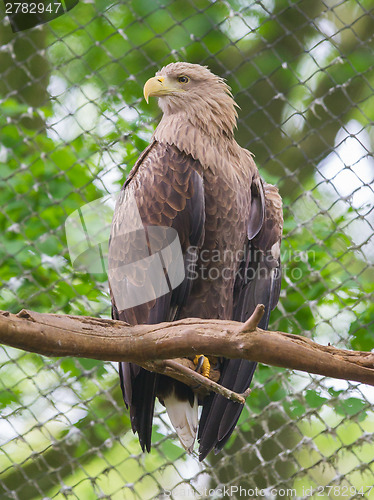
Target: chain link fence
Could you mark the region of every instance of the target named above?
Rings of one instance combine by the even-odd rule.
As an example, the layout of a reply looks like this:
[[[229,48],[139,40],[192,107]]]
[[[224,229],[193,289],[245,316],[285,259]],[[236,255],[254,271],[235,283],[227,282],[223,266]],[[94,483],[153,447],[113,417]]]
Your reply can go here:
[[[70,264],[64,227],[66,218],[85,204],[118,191],[133,163],[149,141],[160,114],[154,101],[148,107],[142,98],[142,85],[158,68],[177,59],[202,64],[227,80],[240,107],[237,141],[252,151],[264,180],[277,184],[284,201],[283,284],[280,304],[271,319],[271,329],[305,335],[320,343],[362,350],[373,350],[374,214],[373,120],[374,116],[374,2],[370,0],[159,0],[85,1],[59,18],[29,30],[13,33],[1,4],[0,55],[0,309],[16,312],[26,308],[37,311],[110,317],[110,302],[105,274],[88,274]],[[122,402],[116,365],[85,359],[50,359],[2,346],[0,374],[0,497],[6,499],[47,499],[256,498],[374,498],[374,392],[369,386],[263,366],[256,371],[252,392],[234,434],[223,451],[199,464],[197,455],[185,456],[162,406],[156,406],[152,454],[142,455]]]

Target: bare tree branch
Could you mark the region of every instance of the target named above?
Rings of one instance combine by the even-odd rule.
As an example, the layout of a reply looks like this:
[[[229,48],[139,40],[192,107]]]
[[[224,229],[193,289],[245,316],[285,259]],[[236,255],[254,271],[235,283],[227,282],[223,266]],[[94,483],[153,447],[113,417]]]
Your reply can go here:
[[[239,394],[219,384],[213,380],[207,378],[193,370],[191,366],[186,366],[186,362],[190,361],[183,359],[157,361],[143,366],[150,370],[159,372],[177,379],[193,387],[204,394],[210,391],[213,391],[233,401],[243,404],[251,391],[250,389],[241,394]],[[202,390],[198,390],[200,386]],[[219,372],[218,374],[217,380],[219,377]]]
[[[243,402],[248,394],[237,394],[217,384],[219,373],[212,370],[211,381],[193,371],[194,365],[190,360],[182,358],[203,354],[212,357],[240,358],[260,362],[265,364],[374,385],[374,353],[344,350],[317,344],[305,337],[274,331],[265,331],[257,327],[263,313],[263,306],[259,305],[246,323],[224,320],[207,320],[191,318],[169,323],[130,326],[120,321],[80,316],[46,314],[23,310],[16,315],[6,312],[0,312],[0,342],[6,345],[48,356],[62,356],[83,357],[101,360],[134,362],[150,370],[165,374],[191,385],[201,384],[201,390],[213,390],[234,401]]]

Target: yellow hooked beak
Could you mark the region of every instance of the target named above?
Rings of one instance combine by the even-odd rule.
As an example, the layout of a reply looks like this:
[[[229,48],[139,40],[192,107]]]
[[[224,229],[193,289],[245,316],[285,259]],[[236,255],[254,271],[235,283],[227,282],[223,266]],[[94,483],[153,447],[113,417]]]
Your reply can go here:
[[[182,90],[176,86],[174,87],[166,80],[165,82],[165,77],[156,76],[149,79],[145,84],[143,90],[144,96],[147,103],[149,102],[149,97],[154,96],[159,97],[172,94],[176,92],[180,92]]]
[[[164,91],[166,90],[164,84],[165,78],[163,77],[158,77],[157,76],[150,78],[145,84],[143,90],[144,96],[147,103],[147,105],[149,101],[149,97],[153,96],[157,96],[164,95]]]

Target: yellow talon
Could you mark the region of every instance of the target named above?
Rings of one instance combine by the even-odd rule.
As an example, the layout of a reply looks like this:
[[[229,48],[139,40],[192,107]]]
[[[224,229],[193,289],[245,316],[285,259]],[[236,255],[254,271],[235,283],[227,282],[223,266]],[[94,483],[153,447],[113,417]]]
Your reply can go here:
[[[201,373],[204,377],[209,378],[210,372],[210,364],[209,360],[206,356],[202,355],[196,355],[193,362],[197,367],[201,362],[201,368]],[[201,361],[201,359],[202,357],[203,359],[202,364]]]

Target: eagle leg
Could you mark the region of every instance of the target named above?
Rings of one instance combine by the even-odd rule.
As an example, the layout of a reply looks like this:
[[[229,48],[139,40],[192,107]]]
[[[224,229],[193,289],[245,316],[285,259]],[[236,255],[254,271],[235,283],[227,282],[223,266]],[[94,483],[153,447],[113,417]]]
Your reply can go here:
[[[204,377],[209,378],[211,365],[210,364],[209,360],[206,356],[202,355],[196,355],[193,361],[196,367],[195,371],[200,371],[201,368],[201,373]]]

